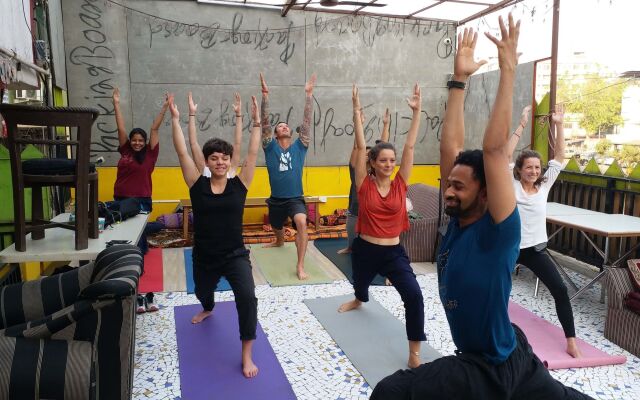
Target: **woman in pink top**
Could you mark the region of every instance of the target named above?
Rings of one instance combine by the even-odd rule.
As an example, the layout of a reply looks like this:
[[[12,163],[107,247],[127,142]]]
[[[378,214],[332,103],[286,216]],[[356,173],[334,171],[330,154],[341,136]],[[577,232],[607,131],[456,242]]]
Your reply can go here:
[[[413,152],[420,121],[421,103],[420,89],[416,83],[412,95],[407,101],[413,113],[411,125],[407,134],[400,167],[395,179],[391,180],[396,164],[396,157],[393,145],[389,143],[378,143],[370,151],[367,163],[366,146],[361,117],[362,109],[359,99],[357,88],[354,84],[352,95],[354,128],[356,143],[355,182],[359,203],[359,211],[356,231],[360,234],[352,243],[352,259],[355,299],[341,305],[338,311],[345,312],[358,308],[368,300],[368,288],[376,274],[387,277],[400,294],[405,306],[406,331],[409,342],[408,367],[413,368],[420,365],[419,353],[421,342],[426,340],[424,329],[424,307],[422,293],[405,251],[400,242],[399,235],[409,227],[406,205],[407,184],[413,164]]]

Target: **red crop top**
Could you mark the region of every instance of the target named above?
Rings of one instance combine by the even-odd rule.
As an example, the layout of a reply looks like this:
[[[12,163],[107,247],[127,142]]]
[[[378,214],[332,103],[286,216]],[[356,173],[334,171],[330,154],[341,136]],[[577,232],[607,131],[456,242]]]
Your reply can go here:
[[[408,216],[406,208],[406,200],[407,186],[399,172],[392,181],[389,192],[386,197],[382,197],[378,191],[374,177],[368,176],[365,178],[358,192],[359,210],[356,231],[363,234],[378,238],[393,238],[399,236],[401,232],[409,230],[409,225]]]

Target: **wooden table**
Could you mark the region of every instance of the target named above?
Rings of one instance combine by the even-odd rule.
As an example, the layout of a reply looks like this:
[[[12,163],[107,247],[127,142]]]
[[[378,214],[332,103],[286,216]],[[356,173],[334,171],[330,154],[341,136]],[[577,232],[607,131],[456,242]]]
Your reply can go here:
[[[188,216],[192,206],[190,199],[182,199],[179,203],[183,211],[183,239],[188,240],[189,221]],[[325,202],[317,196],[305,196],[304,198],[307,208],[307,214],[309,213],[308,204],[316,204],[315,213],[314,224],[317,230],[319,223],[320,214],[319,213],[318,204]],[[266,201],[269,197],[254,197],[250,198],[246,198],[244,208],[254,208],[267,207]]]
[[[626,238],[640,237],[640,218],[622,214],[609,214],[556,203],[548,203],[547,210],[547,222],[558,225],[558,229],[549,236],[549,240],[565,228],[577,229],[603,259],[600,273],[588,283],[577,291],[571,298],[572,299],[578,296],[597,282],[606,275],[608,268],[617,267],[619,263],[640,246],[640,241],[623,255],[615,260],[609,260],[609,238]],[[588,232],[605,238],[604,250],[600,249],[588,236]]]
[[[29,233],[26,239],[26,252],[16,251],[14,243],[0,253],[0,263],[13,263],[59,261],[87,261],[94,260],[99,253],[106,248],[106,242],[113,240],[128,240],[135,245],[139,240],[148,219],[148,214],[138,214],[120,223],[106,228],[97,239],[88,238],[88,248],[81,250],[75,250],[75,234],[72,230],[60,228],[53,228],[45,230],[45,238],[34,241]],[[56,216],[52,220],[58,222],[65,222],[69,220],[69,212]]]

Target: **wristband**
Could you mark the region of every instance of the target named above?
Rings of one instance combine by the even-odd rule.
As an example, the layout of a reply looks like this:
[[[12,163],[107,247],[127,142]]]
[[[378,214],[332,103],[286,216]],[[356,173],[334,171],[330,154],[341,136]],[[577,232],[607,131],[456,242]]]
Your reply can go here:
[[[257,121],[259,122],[254,122],[252,126],[255,127],[261,127],[261,122]]]
[[[237,115],[236,113],[236,117],[241,118],[242,118],[242,115]]]
[[[521,135],[516,133],[512,134],[516,136],[519,138],[521,137]]]
[[[193,114],[189,114],[189,116],[194,116],[194,117],[197,115]]]
[[[466,86],[465,82],[451,80],[447,82],[447,88],[450,89],[455,88],[464,90]]]

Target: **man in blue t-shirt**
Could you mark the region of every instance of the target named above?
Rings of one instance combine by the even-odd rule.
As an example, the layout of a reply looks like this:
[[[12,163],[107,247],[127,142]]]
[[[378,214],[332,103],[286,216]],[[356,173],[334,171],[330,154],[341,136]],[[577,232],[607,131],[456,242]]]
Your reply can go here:
[[[484,135],[483,150],[464,151],[464,82],[486,61],[474,62],[474,50],[477,38],[472,29],[465,29],[464,34],[459,34],[452,81],[448,83],[449,93],[440,146],[440,162],[441,178],[444,183],[445,212],[452,217],[439,250],[437,265],[439,293],[457,350],[455,355],[441,358],[410,370],[402,370],[382,380],[375,388],[370,399],[589,399],[585,395],[554,380],[532,351],[523,332],[510,322],[507,310],[511,287],[511,275],[519,252],[520,224],[509,169],[508,143],[512,113],[512,100],[517,60],[517,44],[520,27],[509,14],[508,28],[500,17],[501,39],[485,34],[497,46],[500,71],[500,81],[495,103]]]
[[[264,247],[278,247],[284,245],[284,223],[289,216],[295,225],[297,232],[295,240],[298,258],[296,268],[298,279],[303,280],[309,278],[304,269],[304,259],[308,242],[306,209],[302,184],[302,172],[306,154],[310,141],[310,128],[312,113],[312,95],[316,77],[314,73],[305,86],[306,99],[304,109],[303,122],[299,129],[299,138],[293,141],[291,129],[286,122],[277,122],[273,133],[269,117],[269,91],[262,74],[260,74],[262,90],[261,115],[262,119],[262,141],[271,190],[271,196],[267,201],[269,212],[269,220],[277,239]]]

